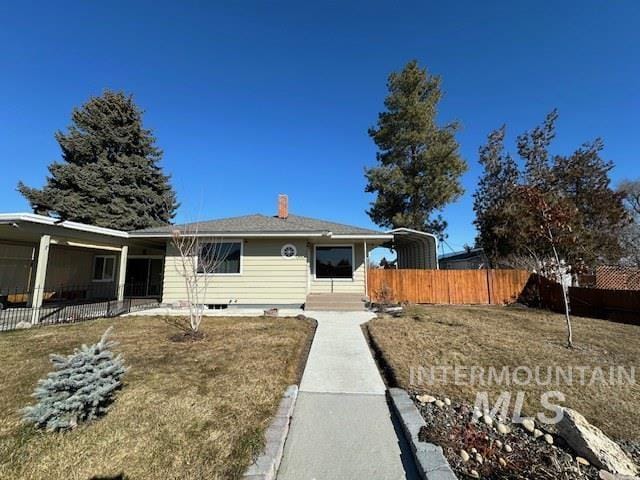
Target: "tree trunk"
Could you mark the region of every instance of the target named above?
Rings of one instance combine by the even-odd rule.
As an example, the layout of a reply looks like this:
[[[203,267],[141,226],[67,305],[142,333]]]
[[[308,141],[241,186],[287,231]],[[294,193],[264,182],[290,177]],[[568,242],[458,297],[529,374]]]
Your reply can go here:
[[[573,348],[572,333],[572,327],[570,318],[569,303],[567,293],[564,286],[563,281],[562,274],[560,270],[560,263],[558,254],[553,241],[551,243],[558,271],[558,277],[561,288],[562,289],[564,306],[565,310],[565,316],[567,331],[567,348]]]

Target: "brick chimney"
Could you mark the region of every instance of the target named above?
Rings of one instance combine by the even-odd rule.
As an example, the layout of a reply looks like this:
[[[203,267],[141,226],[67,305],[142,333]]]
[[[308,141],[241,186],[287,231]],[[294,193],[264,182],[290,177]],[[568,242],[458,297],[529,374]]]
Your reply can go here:
[[[278,215],[277,213],[278,218],[282,219],[286,219],[287,218],[289,213],[288,210],[288,196],[285,194],[279,194],[278,197]]]

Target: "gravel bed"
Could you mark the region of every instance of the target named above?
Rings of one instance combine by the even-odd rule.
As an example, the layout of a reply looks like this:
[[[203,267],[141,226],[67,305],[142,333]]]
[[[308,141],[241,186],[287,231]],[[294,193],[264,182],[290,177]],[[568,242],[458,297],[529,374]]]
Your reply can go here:
[[[572,480],[599,479],[599,470],[591,465],[580,463],[571,450],[560,437],[554,435],[552,429],[543,430],[537,421],[536,427],[541,435],[537,439],[520,424],[512,424],[508,418],[500,420],[508,432],[500,433],[497,429],[498,423],[491,419],[492,425],[488,425],[480,412],[474,412],[472,406],[454,402],[449,404],[442,401],[422,403],[412,396],[427,425],[420,432],[419,439],[441,446],[452,469],[460,479],[474,478],[491,479],[511,479]],[[640,449],[638,443],[627,442],[622,445],[637,462]]]

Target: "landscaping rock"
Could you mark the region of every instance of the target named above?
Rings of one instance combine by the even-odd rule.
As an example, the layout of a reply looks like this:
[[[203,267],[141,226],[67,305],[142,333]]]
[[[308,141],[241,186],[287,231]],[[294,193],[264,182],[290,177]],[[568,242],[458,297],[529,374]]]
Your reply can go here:
[[[543,432],[542,431],[538,429],[534,429],[533,434],[534,438],[537,439],[542,436],[543,436]]]
[[[463,463],[467,463],[469,461],[470,457],[468,453],[464,450],[461,450],[460,453],[461,461],[462,459]]]
[[[638,474],[638,469],[620,446],[607,437],[601,430],[591,424],[579,413],[569,408],[562,408],[563,415],[557,426],[558,433],[576,453],[597,467],[613,473],[633,476]]]
[[[522,420],[522,425],[529,433],[534,433],[535,428],[535,424],[532,418],[526,418]]]
[[[451,469],[459,479],[470,478],[483,478],[495,480],[522,480],[526,479],[545,480],[599,480],[598,473],[599,469],[592,465],[579,465],[575,458],[576,452],[569,449],[565,442],[557,438],[555,430],[548,430],[555,444],[549,445],[542,435],[536,440],[531,433],[524,428],[511,428],[512,420],[508,417],[498,420],[493,416],[493,426],[489,426],[483,421],[469,421],[475,409],[470,403],[453,401],[449,408],[439,408],[433,403],[424,404],[415,400],[425,424],[420,431],[420,440],[441,447]],[[500,422],[510,427],[509,433],[501,434],[497,429]],[[636,452],[635,442],[624,447],[631,452]],[[479,477],[473,477],[470,472],[474,468]]]
[[[484,423],[487,425],[491,426],[493,424],[493,420],[489,415],[485,414],[482,418]]]
[[[589,466],[590,464],[585,458],[577,456],[576,458],[576,462],[584,466]]]
[[[32,324],[29,322],[21,321],[17,323],[15,328],[18,329],[27,329],[32,327]]]
[[[440,400],[437,400],[434,402],[437,407],[439,408],[443,408],[445,406],[444,402]]]
[[[472,470],[469,472],[471,477],[476,478],[480,478],[480,477],[479,473],[475,470]]]
[[[496,427],[497,431],[503,435],[509,433],[509,429],[506,425],[502,423],[498,423]]]
[[[603,480],[639,480],[638,476],[633,476],[617,474],[613,474],[605,470],[600,470],[599,475],[600,479]]]
[[[451,404],[451,400],[450,399],[445,397],[444,399],[444,403],[448,406],[452,405]]]
[[[543,437],[546,442],[550,445],[552,445],[554,442],[553,437],[549,434],[545,434]]]
[[[425,404],[430,403],[434,403],[436,400],[436,398],[430,395],[424,394],[425,395],[420,395],[416,396],[416,399],[421,403]]]

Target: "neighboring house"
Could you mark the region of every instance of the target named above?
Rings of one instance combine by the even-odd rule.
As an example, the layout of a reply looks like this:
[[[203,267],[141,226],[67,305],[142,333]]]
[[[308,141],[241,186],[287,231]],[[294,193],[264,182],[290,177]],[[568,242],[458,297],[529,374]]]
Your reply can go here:
[[[439,268],[446,270],[458,270],[481,269],[485,269],[489,268],[489,262],[482,248],[471,248],[461,251],[439,256]]]
[[[196,234],[204,239],[211,238],[228,253],[215,272],[200,272],[215,277],[203,302],[213,308],[232,306],[303,306],[315,294],[351,294],[355,298],[362,299],[367,296],[366,275],[369,251],[379,245],[397,245],[400,263],[406,268],[437,268],[437,245],[434,235],[403,229],[384,232],[289,214],[287,196],[280,196],[278,215],[272,216],[258,214],[199,222]],[[193,231],[192,226],[168,226],[125,232],[71,222],[33,214],[0,214],[0,301],[37,307],[47,301],[70,298],[94,298],[155,297],[167,304],[183,304],[187,297],[184,281],[177,268],[180,258],[172,242],[172,231]]]

